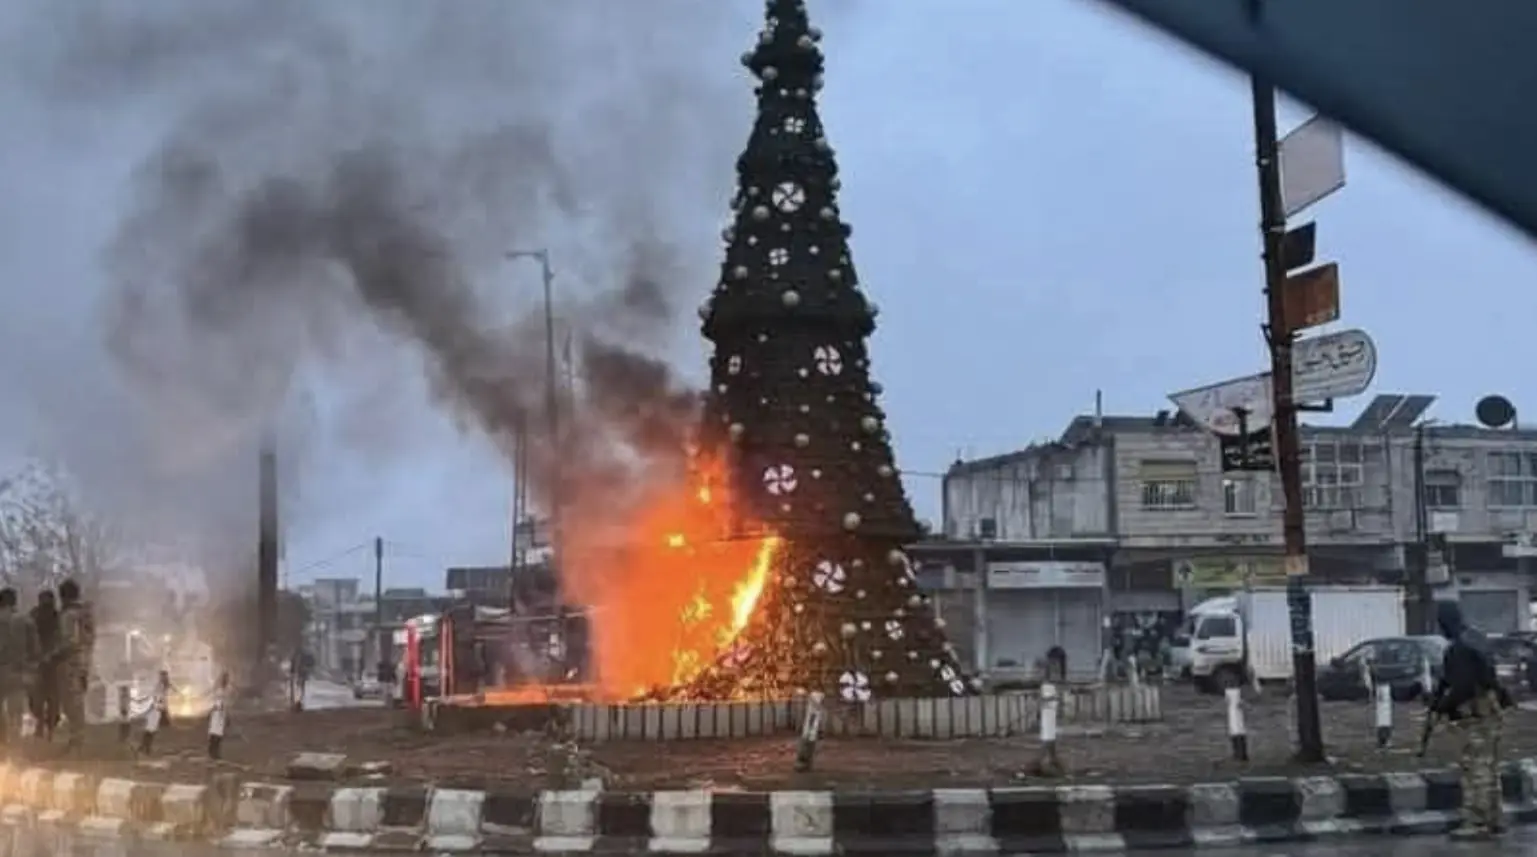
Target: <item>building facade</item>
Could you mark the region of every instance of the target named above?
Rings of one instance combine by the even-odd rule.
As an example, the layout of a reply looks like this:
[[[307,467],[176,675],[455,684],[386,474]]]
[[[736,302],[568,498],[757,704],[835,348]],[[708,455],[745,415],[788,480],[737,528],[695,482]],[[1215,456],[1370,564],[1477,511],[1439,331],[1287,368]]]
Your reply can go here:
[[[1080,416],[1056,440],[993,458],[955,462],[943,480],[943,538],[916,548],[951,614],[968,605],[978,665],[992,671],[1021,660],[1015,649],[1039,650],[1041,631],[1026,639],[1008,626],[1028,620],[1051,629],[1054,643],[1089,656],[1100,647],[1166,634],[1186,607],[1205,597],[1252,585],[1283,584],[1280,483],[1272,473],[1223,473],[1218,438],[1174,413],[1149,416]],[[1351,427],[1302,427],[1304,500],[1311,575],[1320,583],[1401,582],[1427,540],[1440,597],[1458,597],[1472,620],[1489,631],[1520,630],[1528,625],[1528,557],[1537,527],[1537,432],[1415,422],[1432,397],[1379,397]],[[1058,575],[1054,563],[1101,563],[1105,585],[1092,596],[1089,574]],[[1419,402],[1409,419],[1393,403]],[[1023,576],[1004,571],[1022,562],[1028,570]],[[999,607],[1012,598],[1031,606]]]
[[[361,582],[355,578],[322,578],[298,588],[309,608],[309,650],[314,659],[317,672],[345,679],[355,678],[363,672],[368,629],[373,618],[372,599],[366,599],[360,594]]]

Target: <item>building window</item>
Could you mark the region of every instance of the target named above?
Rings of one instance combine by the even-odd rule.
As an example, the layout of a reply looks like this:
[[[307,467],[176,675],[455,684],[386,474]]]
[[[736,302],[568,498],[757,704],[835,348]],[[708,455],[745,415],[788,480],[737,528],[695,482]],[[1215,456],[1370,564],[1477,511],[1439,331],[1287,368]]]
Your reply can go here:
[[[1424,480],[1425,504],[1428,509],[1456,509],[1461,506],[1460,489],[1460,473],[1454,469],[1426,470]]]
[[[1142,461],[1140,470],[1141,507],[1147,510],[1187,510],[1195,508],[1198,482],[1195,462],[1177,461]]]
[[[1229,516],[1252,516],[1257,514],[1257,486],[1253,478],[1224,478],[1222,483],[1224,500],[1224,513]]]
[[[1361,442],[1348,440],[1325,440],[1307,444],[1301,447],[1304,507],[1314,509],[1353,509],[1362,507],[1364,477],[1363,448]]]
[[[1490,452],[1488,462],[1488,505],[1492,507],[1514,508],[1537,507],[1537,453]]]

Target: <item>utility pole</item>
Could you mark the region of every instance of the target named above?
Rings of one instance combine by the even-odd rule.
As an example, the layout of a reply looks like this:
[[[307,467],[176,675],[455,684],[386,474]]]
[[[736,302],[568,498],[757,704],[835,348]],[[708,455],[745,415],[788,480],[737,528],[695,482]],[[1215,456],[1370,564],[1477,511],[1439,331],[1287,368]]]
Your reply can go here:
[[[1429,634],[1433,632],[1434,597],[1429,580],[1430,552],[1430,535],[1428,501],[1426,496],[1425,451],[1426,421],[1420,421],[1415,427],[1413,446],[1413,477],[1415,496],[1414,506],[1415,520],[1415,555],[1410,565],[1412,598],[1410,602],[1409,627],[1411,633]]]
[[[1265,331],[1270,349],[1276,459],[1284,497],[1283,541],[1293,653],[1299,762],[1317,763],[1325,760],[1316,688],[1315,658],[1310,595],[1305,582],[1308,573],[1297,410],[1292,394],[1294,329],[1286,317],[1287,262],[1285,258],[1286,215],[1282,195],[1274,86],[1257,76],[1251,78],[1268,318]]]
[[[377,655],[376,662],[382,664],[386,659],[389,649],[384,637],[383,604],[383,574],[384,540],[377,536],[374,540],[375,579],[374,591],[375,595],[374,636]]]
[[[533,258],[541,265],[545,338],[545,408],[552,465],[550,477],[550,522],[552,546],[558,562],[561,554],[562,512],[564,492],[561,464],[563,452],[560,428],[558,369],[556,341],[556,328],[553,310],[553,271],[550,254],[547,249],[508,252],[507,258]]]
[[[524,552],[519,530],[527,516],[527,491],[528,445],[526,419],[520,414],[517,418],[514,439],[514,480],[512,506],[510,556],[510,568],[515,572],[524,565]]]
[[[277,629],[280,531],[276,440],[270,431],[263,434],[260,442],[258,482],[259,508],[257,564],[257,603],[258,617],[252,681],[253,686],[262,686],[268,680],[267,659],[277,641]]]

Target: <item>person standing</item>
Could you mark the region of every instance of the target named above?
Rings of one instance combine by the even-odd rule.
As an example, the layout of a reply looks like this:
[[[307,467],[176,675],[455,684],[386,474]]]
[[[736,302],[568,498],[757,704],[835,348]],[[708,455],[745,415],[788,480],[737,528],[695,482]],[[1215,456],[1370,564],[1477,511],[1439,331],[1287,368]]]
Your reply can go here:
[[[14,745],[22,737],[22,726],[28,700],[27,691],[39,661],[39,653],[36,633],[28,616],[18,611],[18,597],[15,588],[6,587],[0,590],[0,735],[6,743]]]
[[[33,678],[30,702],[38,736],[46,740],[51,740],[59,719],[57,678],[58,670],[56,660],[59,644],[59,617],[55,596],[52,590],[45,590],[38,594],[37,604],[29,612],[37,635],[40,653],[39,666]]]
[[[1437,619],[1441,632],[1450,643],[1444,654],[1442,676],[1431,704],[1431,711],[1451,725],[1460,734],[1462,745],[1460,760],[1463,799],[1462,824],[1452,835],[1462,838],[1487,838],[1504,830],[1499,769],[1502,711],[1514,703],[1499,681],[1492,649],[1486,636],[1466,624],[1456,601],[1440,601],[1437,606]]]
[[[94,652],[95,634],[94,619],[89,605],[83,601],[78,583],[70,578],[58,586],[58,599],[60,603],[60,640],[58,658],[58,686],[60,711],[67,723],[68,749],[77,752],[83,744],[85,725],[85,699]]]

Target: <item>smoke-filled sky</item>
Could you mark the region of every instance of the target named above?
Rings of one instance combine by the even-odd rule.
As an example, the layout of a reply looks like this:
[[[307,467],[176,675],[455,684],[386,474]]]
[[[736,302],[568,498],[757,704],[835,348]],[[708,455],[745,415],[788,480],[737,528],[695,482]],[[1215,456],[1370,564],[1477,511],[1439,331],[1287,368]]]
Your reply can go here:
[[[751,84],[736,62],[761,23],[757,0],[475,0],[427,4],[390,0],[18,0],[0,8],[0,388],[7,400],[0,453],[46,452],[62,459],[100,504],[167,542],[189,534],[230,553],[253,543],[254,442],[263,424],[275,424],[284,448],[288,564],[294,578],[369,573],[367,550],[332,558],[379,534],[389,541],[392,582],[440,586],[443,564],[502,561],[508,539],[507,431],[542,395],[538,266],[507,251],[550,247],[559,307],[593,391],[594,430],[643,444],[654,426],[615,422],[637,398],[672,405],[705,371],[694,308],[711,287],[738,152],[751,121]],[[1150,412],[1167,392],[1260,369],[1259,275],[1247,86],[1240,77],[1084,0],[908,0],[897,5],[811,0],[829,57],[823,113],[839,157],[860,278],[883,309],[873,352],[901,462],[921,515],[937,517],[938,473],[956,454],[1001,452],[1055,433],[1101,389],[1112,412]],[[1353,147],[1348,189],[1318,207],[1321,253],[1342,262],[1346,322],[1371,330],[1383,355],[1377,388],[1442,394],[1437,416],[1464,420],[1479,395],[1499,391],[1522,403],[1521,371],[1537,354],[1524,329],[1537,308],[1534,255],[1525,241],[1369,148]]]

